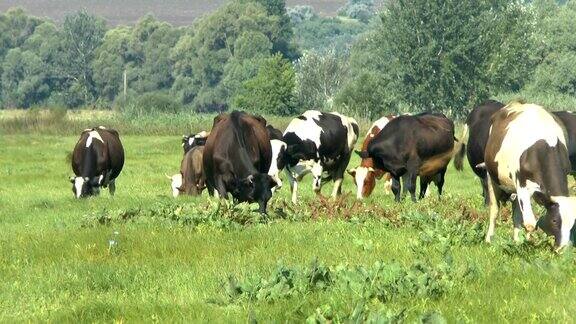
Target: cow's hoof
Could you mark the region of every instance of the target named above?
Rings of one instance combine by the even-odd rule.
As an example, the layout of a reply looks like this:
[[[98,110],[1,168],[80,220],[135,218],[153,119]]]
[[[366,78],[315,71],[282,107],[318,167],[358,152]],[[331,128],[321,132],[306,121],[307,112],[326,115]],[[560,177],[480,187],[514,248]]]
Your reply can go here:
[[[525,231],[532,232],[535,230],[535,226],[531,224],[526,224],[525,223],[524,228],[527,230]]]

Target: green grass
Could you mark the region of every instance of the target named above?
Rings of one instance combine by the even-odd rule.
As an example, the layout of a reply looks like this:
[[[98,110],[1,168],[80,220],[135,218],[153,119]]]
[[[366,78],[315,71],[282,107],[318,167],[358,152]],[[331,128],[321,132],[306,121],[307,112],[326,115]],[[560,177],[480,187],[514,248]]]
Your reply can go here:
[[[32,134],[0,135],[0,322],[27,321],[77,322],[144,321],[246,322],[254,319],[264,322],[297,322],[327,319],[337,321],[399,318],[414,322],[429,313],[456,322],[574,322],[576,282],[575,260],[571,251],[561,256],[552,254],[550,240],[540,233],[532,243],[516,244],[511,243],[512,224],[508,218],[498,224],[495,242],[489,246],[482,242],[486,211],[481,205],[480,187],[470,170],[460,174],[450,167],[444,196],[439,201],[435,194],[416,204],[406,201],[397,205],[377,187],[375,196],[356,204],[351,194],[333,203],[320,201],[312,196],[309,179],[300,187],[301,205],[291,208],[287,183],[273,199],[269,218],[263,218],[249,211],[255,207],[221,205],[207,197],[173,199],[164,173],[176,172],[181,157],[180,132],[170,136],[122,136],[127,158],[125,167],[117,182],[117,194],[112,199],[105,190],[100,197],[75,201],[68,180],[71,170],[66,158],[78,137]],[[331,274],[322,287],[309,284],[308,272],[317,267]],[[351,193],[355,188],[348,175],[344,183],[344,192]],[[110,248],[109,239],[117,239],[118,245]],[[330,183],[323,189],[326,195],[332,190]]]

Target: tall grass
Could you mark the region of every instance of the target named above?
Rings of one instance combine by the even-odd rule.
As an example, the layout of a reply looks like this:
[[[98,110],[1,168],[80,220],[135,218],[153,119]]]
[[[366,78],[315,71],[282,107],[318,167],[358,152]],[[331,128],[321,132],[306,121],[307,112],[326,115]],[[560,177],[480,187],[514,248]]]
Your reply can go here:
[[[68,110],[56,108],[56,109],[0,110],[0,134],[29,134],[62,135],[75,135],[84,129],[101,125],[117,129],[121,134],[132,135],[182,135],[210,129],[216,114],[198,113],[187,111],[182,111],[174,113],[162,113],[154,112],[143,114],[125,114],[117,111],[87,110]],[[268,123],[281,130],[286,128],[292,117],[264,116]],[[361,118],[357,119],[361,129],[367,129],[371,121]]]

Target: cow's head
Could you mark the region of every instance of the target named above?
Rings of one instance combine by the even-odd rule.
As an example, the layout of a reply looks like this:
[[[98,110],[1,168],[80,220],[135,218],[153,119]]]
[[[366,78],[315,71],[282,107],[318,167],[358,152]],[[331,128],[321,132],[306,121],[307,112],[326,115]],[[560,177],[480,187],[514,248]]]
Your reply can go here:
[[[171,185],[172,193],[175,198],[179,196],[183,190],[182,185],[183,187],[183,180],[182,175],[183,174],[179,173],[172,176],[170,176],[166,175],[167,178],[171,180]]]
[[[86,177],[75,177],[73,176],[69,178],[72,185],[72,190],[76,198],[84,198],[89,196],[98,195],[100,191],[100,188],[103,182],[103,176],[93,177],[92,178]]]
[[[371,167],[358,166],[357,168],[347,170],[348,174],[352,176],[357,187],[357,199],[361,199],[370,195],[375,187],[376,181],[376,174],[375,170]]]
[[[233,196],[240,202],[257,202],[259,205],[259,211],[264,214],[266,214],[267,203],[272,196],[272,189],[277,186],[276,181],[270,176],[267,174],[257,173],[236,181],[234,188],[232,192]]]
[[[537,202],[544,206],[546,210],[546,214],[538,220],[537,227],[541,228],[544,232],[555,237],[555,245],[557,252],[569,244],[571,231],[576,219],[576,197],[554,196],[549,196],[546,194],[539,192],[535,192],[534,197]]]

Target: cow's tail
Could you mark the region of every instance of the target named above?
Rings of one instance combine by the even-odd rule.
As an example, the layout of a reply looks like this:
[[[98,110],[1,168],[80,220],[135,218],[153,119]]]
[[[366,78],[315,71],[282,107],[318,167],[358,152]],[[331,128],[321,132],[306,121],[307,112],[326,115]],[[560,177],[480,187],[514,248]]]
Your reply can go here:
[[[454,164],[455,168],[459,171],[463,171],[463,161],[466,150],[466,144],[468,140],[469,131],[468,126],[467,124],[464,124],[462,135],[459,141],[458,141],[454,150]]]

